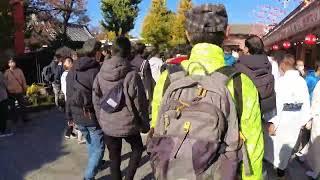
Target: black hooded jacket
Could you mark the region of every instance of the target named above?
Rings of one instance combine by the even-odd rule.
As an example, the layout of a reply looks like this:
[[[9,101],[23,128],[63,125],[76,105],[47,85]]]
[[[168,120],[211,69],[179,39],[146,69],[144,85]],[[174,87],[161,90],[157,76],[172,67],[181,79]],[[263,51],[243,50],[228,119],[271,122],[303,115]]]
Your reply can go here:
[[[95,126],[98,124],[97,121],[92,102],[92,89],[94,80],[99,71],[100,67],[99,63],[93,58],[83,57],[76,61],[75,61],[73,69],[69,72],[66,78],[66,114],[67,120],[74,120],[76,124],[84,126]],[[75,105],[75,101],[80,97],[75,97],[76,91],[79,92],[85,96],[87,101],[81,105]]]
[[[268,120],[277,114],[276,109],[276,98],[274,86],[275,86],[275,82],[274,78],[272,74],[272,67],[266,55],[250,55],[246,56],[241,56],[238,61],[235,65],[236,69],[242,73],[246,74],[254,83],[259,93],[261,112],[264,120]]]
[[[52,79],[53,77],[53,82],[51,83],[57,84],[61,84],[61,82],[60,82],[63,71],[63,65],[59,65],[58,62],[54,61],[52,61],[49,66],[50,66],[53,76]]]

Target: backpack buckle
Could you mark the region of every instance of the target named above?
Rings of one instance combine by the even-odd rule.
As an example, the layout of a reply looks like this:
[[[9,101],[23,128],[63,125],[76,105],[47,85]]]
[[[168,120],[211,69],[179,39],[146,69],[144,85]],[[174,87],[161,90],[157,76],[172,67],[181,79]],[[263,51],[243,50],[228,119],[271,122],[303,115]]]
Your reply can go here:
[[[204,98],[206,95],[208,91],[209,90],[204,89],[203,87],[199,87],[198,89],[197,96],[199,98]]]
[[[164,114],[164,118],[163,116],[164,120],[163,124],[164,126],[164,130],[163,134],[166,135],[167,133],[168,128],[170,125],[170,119],[168,114]]]
[[[190,107],[190,104],[187,103],[182,101],[183,100],[179,100],[179,103],[182,105],[180,105],[176,108],[176,112],[179,113],[185,108],[188,107]]]
[[[191,128],[191,122],[187,121],[188,122],[185,122],[183,127],[185,135],[186,134],[188,134]]]

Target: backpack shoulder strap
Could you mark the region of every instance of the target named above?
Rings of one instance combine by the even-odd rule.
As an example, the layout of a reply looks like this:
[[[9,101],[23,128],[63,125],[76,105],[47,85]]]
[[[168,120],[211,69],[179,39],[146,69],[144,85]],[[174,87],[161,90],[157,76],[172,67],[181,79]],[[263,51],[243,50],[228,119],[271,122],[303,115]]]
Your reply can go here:
[[[224,67],[219,69],[215,72],[218,72],[225,75],[229,78],[231,79],[232,77],[233,81],[234,95],[238,118],[239,122],[239,127],[243,111],[243,101],[242,87],[241,72],[237,71],[237,69],[233,67]],[[243,143],[241,149],[242,156],[243,160],[245,174],[248,176],[250,176],[252,175],[252,171],[250,167],[250,162],[247,150],[246,145],[247,144]],[[245,138],[241,136],[243,136],[239,128],[240,136],[243,141],[245,141]]]
[[[88,87],[86,86],[78,80],[78,77],[76,72],[75,71],[74,76],[75,83],[79,84],[81,87],[88,91],[93,91]]]
[[[219,68],[219,69],[214,72],[216,72],[220,73],[228,77],[229,79],[229,80],[235,76],[235,75],[240,73],[241,72],[237,71],[235,67],[229,66],[224,66],[226,67]]]
[[[243,102],[242,95],[243,97],[242,91],[242,87],[241,72],[237,71],[238,70],[234,67],[230,66],[226,66],[216,70],[216,71],[228,77],[228,80],[233,79],[234,97],[236,102],[237,112],[239,120],[241,120],[243,109]],[[228,82],[227,80],[226,84]]]
[[[145,68],[145,66],[147,62],[147,60],[143,60],[143,61],[140,67],[139,72],[143,72]]]
[[[95,92],[98,97],[101,98],[103,96],[103,92],[102,92],[99,80],[100,78],[99,79],[99,74],[97,74],[95,81],[96,79],[96,83],[97,89],[94,89]]]
[[[187,73],[186,72],[181,65],[167,65],[166,68],[168,70],[170,82],[171,83],[182,78],[186,76]]]
[[[10,70],[8,70],[9,72],[12,76],[12,78],[13,76],[15,80],[23,90],[24,88],[24,87],[22,83],[12,70],[8,69]]]

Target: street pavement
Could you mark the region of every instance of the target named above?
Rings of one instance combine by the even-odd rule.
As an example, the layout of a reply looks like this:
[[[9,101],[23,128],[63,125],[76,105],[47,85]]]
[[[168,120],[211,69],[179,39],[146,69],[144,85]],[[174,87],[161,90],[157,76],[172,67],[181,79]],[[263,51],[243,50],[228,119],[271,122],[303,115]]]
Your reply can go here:
[[[33,120],[16,128],[16,133],[13,137],[0,138],[0,180],[81,180],[86,164],[87,158],[86,149],[86,145],[79,145],[76,140],[64,140],[65,123],[63,113],[61,113],[53,109],[30,115]],[[136,180],[153,180],[150,166],[146,152],[144,152],[140,166],[135,177]],[[304,176],[305,169],[297,162],[293,160],[288,171],[288,180],[307,180],[308,178]],[[107,149],[104,158],[107,162],[106,166],[99,173],[96,178],[99,180],[111,180],[110,176],[110,172]],[[130,146],[124,142],[122,153],[122,157],[123,161],[122,166],[123,174],[125,174],[130,155]],[[270,172],[268,180],[272,180],[276,179],[271,167],[267,166]]]

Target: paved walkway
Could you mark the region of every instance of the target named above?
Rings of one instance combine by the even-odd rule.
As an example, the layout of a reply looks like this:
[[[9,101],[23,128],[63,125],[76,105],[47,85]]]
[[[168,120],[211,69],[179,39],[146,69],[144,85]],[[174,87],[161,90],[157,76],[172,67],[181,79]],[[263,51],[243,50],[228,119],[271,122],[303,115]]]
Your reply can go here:
[[[53,110],[38,113],[31,118],[34,120],[23,126],[18,128],[15,136],[0,139],[0,180],[80,180],[84,171],[86,163],[86,145],[78,145],[76,140],[64,140],[64,134],[65,124],[63,114]],[[146,153],[144,153],[140,167],[137,172],[135,179],[140,180],[151,180],[152,178],[151,170]],[[304,171],[298,163],[291,163],[293,164],[289,171],[291,175],[289,179],[296,180],[304,180],[308,179],[303,174]],[[123,146],[123,170],[124,172],[127,165],[130,154],[130,148],[127,144]],[[110,171],[108,166],[98,174],[97,179],[104,180],[110,180]],[[104,159],[108,160],[108,152],[106,151]],[[269,180],[275,179],[271,173]]]

